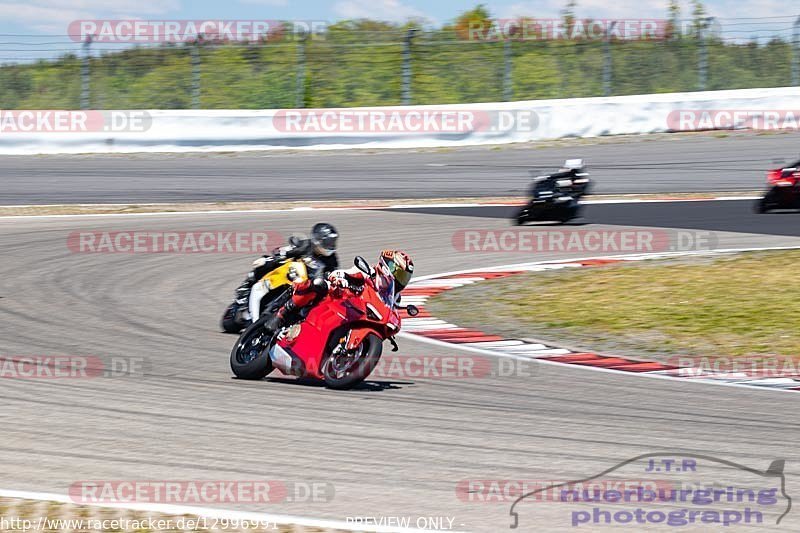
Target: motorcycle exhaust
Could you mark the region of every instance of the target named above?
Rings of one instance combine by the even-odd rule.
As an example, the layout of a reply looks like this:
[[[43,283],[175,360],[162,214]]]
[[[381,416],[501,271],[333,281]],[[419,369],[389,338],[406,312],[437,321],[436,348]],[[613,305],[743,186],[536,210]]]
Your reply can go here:
[[[277,344],[274,344],[269,352],[269,356],[272,362],[273,366],[286,375],[292,375],[296,377],[302,377],[305,373],[303,362],[298,358],[295,357]]]

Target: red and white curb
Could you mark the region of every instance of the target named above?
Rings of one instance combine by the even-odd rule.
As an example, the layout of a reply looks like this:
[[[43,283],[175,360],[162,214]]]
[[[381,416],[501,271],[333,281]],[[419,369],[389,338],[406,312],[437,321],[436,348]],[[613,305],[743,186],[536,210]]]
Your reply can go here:
[[[545,261],[439,274],[421,278],[403,291],[403,304],[415,304],[421,310],[417,317],[403,316],[403,335],[418,341],[453,347],[463,350],[516,359],[534,359],[543,363],[565,365],[600,371],[621,372],[662,379],[678,379],[704,383],[753,387],[771,390],[800,391],[800,375],[781,373],[781,377],[764,377],[755,372],[722,372],[612,355],[572,350],[562,347],[493,335],[474,329],[461,327],[431,315],[424,307],[428,299],[448,290],[487,280],[507,277],[526,273],[560,269],[581,268],[690,255],[712,255],[764,250],[793,250],[799,247],[774,247],[737,249],[696,252],[677,252]]]

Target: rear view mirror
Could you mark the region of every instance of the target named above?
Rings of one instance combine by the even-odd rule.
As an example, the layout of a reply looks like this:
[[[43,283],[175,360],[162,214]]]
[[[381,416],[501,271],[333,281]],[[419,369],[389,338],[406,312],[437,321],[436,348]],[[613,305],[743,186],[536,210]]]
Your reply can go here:
[[[354,265],[363,273],[370,277],[372,277],[374,273],[372,268],[366,260],[361,256],[356,256],[354,260]]]
[[[409,305],[405,308],[407,313],[410,317],[414,317],[418,315],[420,311],[419,310],[416,306],[412,305]]]
[[[294,234],[289,237],[288,242],[292,247],[299,247],[305,239],[305,236],[296,234]]]

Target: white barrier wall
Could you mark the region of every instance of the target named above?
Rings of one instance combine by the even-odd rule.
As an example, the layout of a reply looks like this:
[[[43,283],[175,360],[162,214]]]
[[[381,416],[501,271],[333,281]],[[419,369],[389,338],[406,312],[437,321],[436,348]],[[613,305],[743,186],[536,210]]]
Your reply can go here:
[[[722,91],[456,105],[306,110],[181,110],[57,112],[45,111],[3,111],[0,117],[0,154],[228,151],[287,149],[400,148],[494,144],[564,138],[675,131],[756,127],[797,129],[800,118],[800,88],[771,88]]]

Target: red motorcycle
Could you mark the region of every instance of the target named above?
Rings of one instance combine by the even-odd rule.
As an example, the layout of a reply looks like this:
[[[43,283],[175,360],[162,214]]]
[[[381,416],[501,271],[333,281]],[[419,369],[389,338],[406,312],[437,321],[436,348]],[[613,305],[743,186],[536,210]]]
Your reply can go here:
[[[382,353],[383,341],[389,340],[396,352],[397,345],[393,338],[401,329],[399,310],[404,308],[409,316],[416,316],[420,311],[413,305],[401,308],[395,302],[394,276],[374,270],[361,256],[355,258],[355,266],[367,276],[362,287],[334,288],[297,323],[272,334],[264,328],[265,317],[252,324],[243,332],[231,352],[230,362],[233,373],[240,379],[259,380],[268,375],[276,368],[286,375],[323,380],[328,387],[336,389],[352,388],[367,378],[377,365]]]
[[[800,160],[788,167],[768,171],[767,180],[768,188],[763,197],[756,201],[754,208],[757,213],[766,213],[774,209],[800,209]]]

